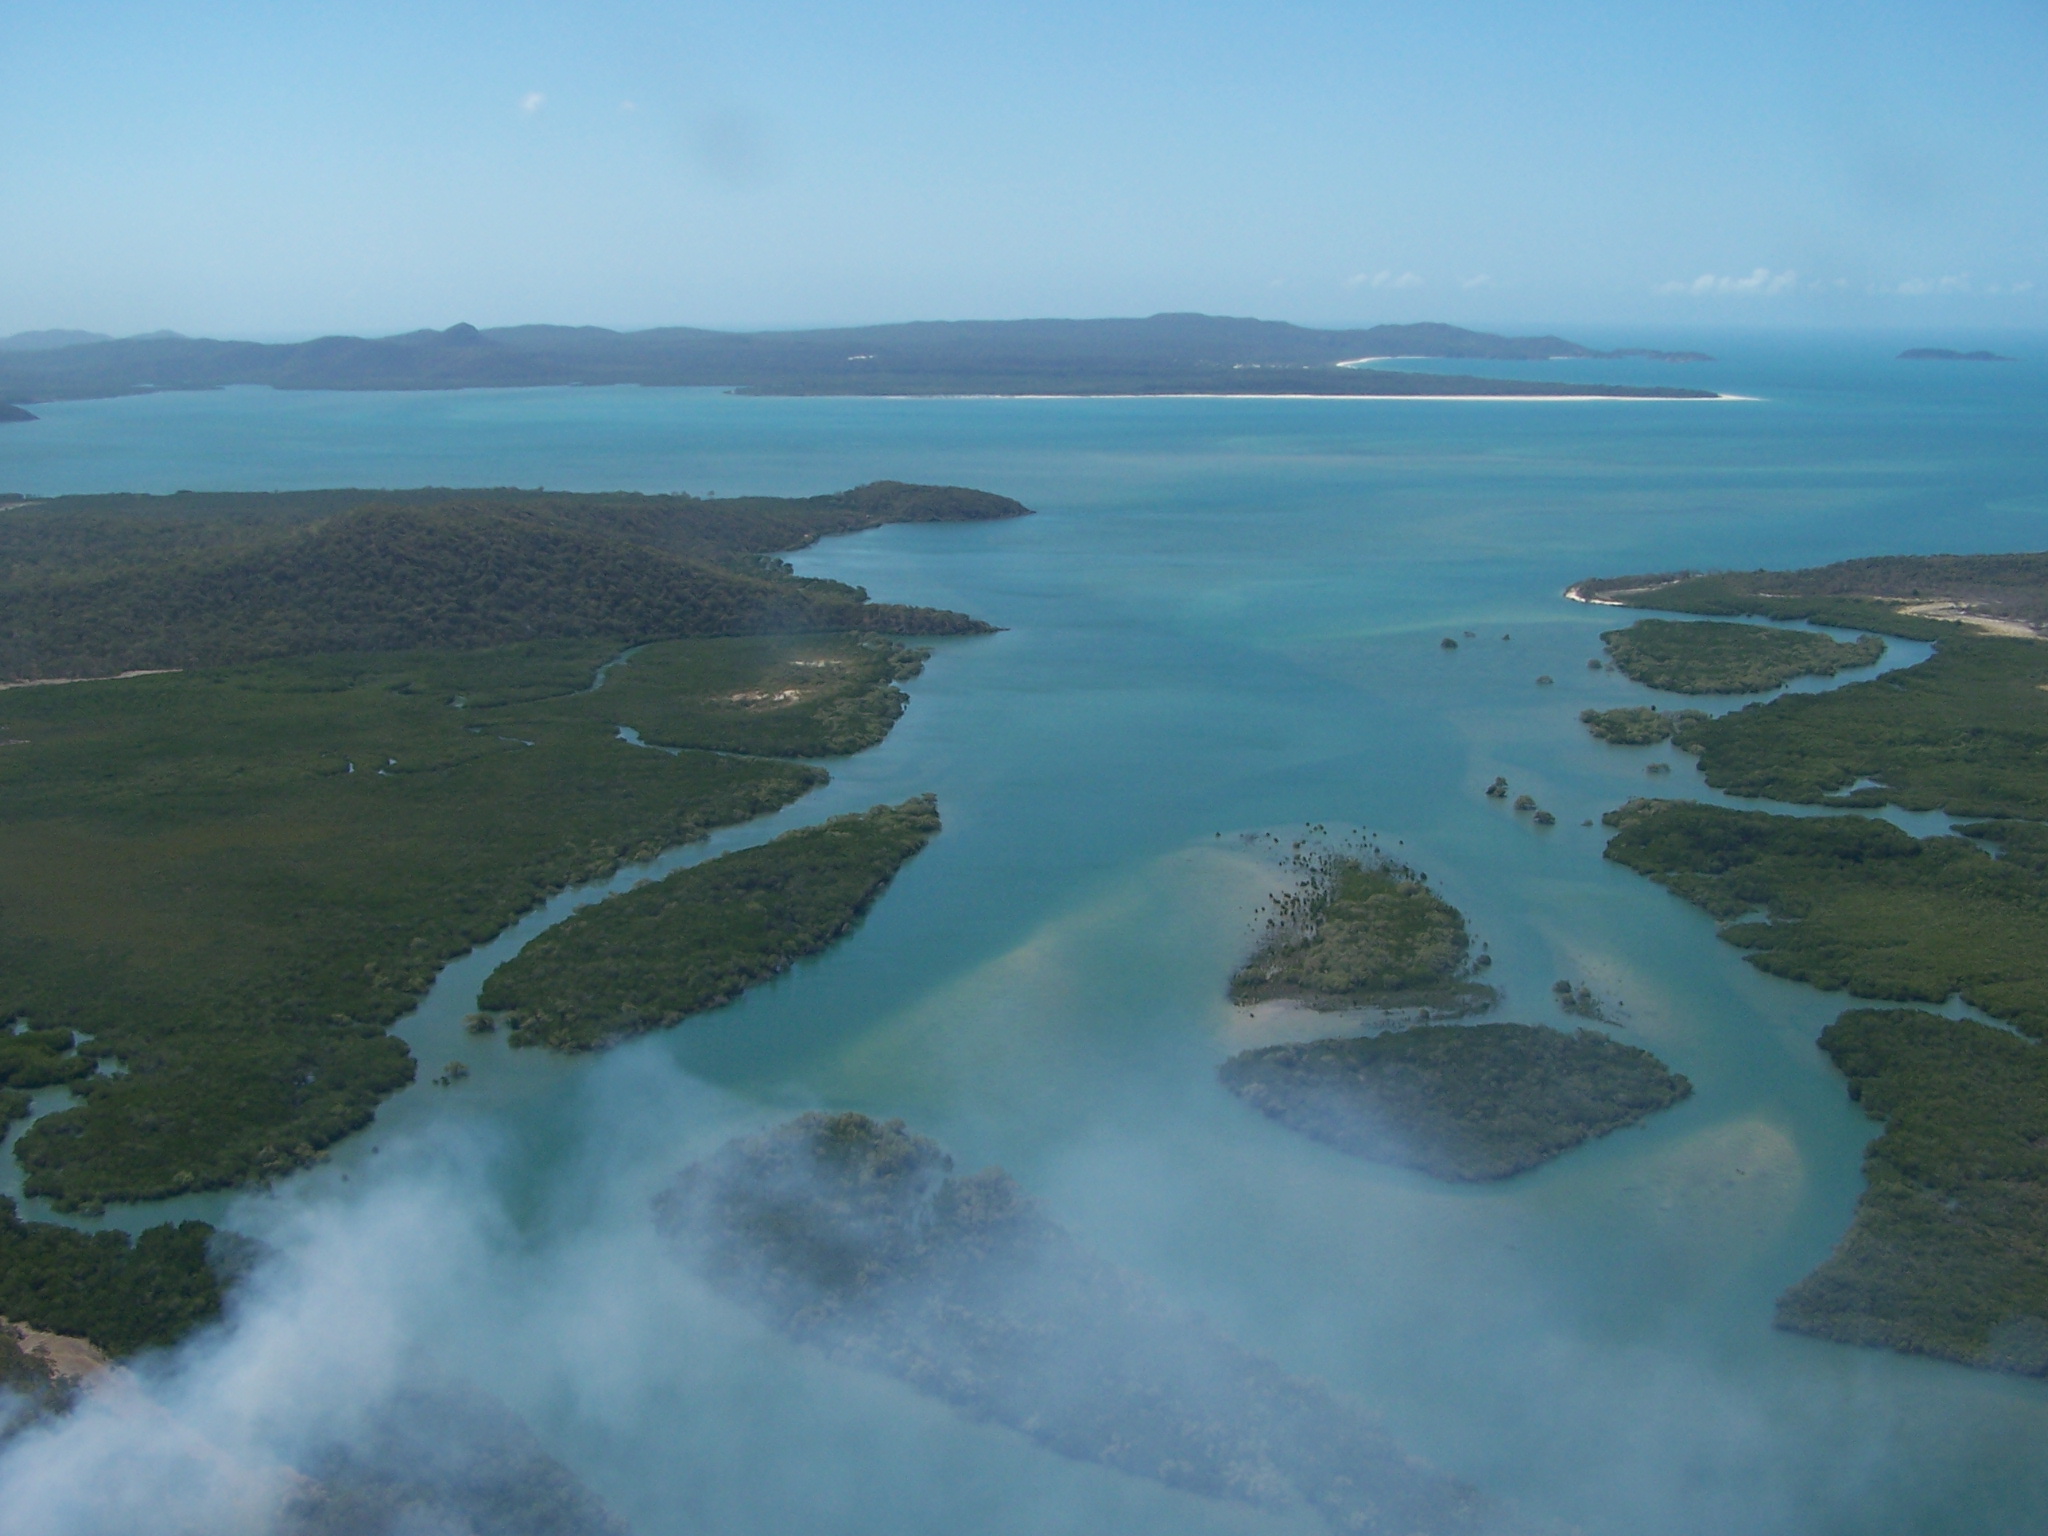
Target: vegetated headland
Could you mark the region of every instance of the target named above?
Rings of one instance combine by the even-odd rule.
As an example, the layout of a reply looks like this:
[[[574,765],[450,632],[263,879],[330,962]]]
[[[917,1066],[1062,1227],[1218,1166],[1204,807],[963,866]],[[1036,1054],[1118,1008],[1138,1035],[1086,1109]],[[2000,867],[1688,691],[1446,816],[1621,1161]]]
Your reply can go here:
[[[1262,1113],[1302,1133],[1355,1155],[1414,1168],[1444,1180],[1493,1181],[1533,1168],[1590,1139],[1632,1124],[1689,1096],[1692,1085],[1648,1052],[1584,1027],[1574,1033],[1514,1023],[1420,1025],[1370,1036],[1276,1045],[1239,1054],[1219,1069],[1225,1086]]]
[[[1390,1012],[1414,1009],[1449,1016],[1481,1011],[1495,1003],[1494,989],[1472,978],[1491,961],[1474,961],[1463,913],[1428,889],[1425,876],[1383,856],[1370,864],[1348,854],[1312,849],[1292,857],[1299,883],[1271,898],[1276,911],[1258,948],[1230,980],[1230,998],[1241,1005],[1285,998],[1322,1011],[1377,1008]]]
[[[849,932],[894,876],[941,828],[935,797],[928,795],[783,834],[762,846],[734,852],[583,910],[541,935],[486,981],[479,1006],[503,1015],[512,1043],[581,1051],[596,1048],[724,1004]]]
[[[1334,1531],[1400,1536],[1507,1531],[1517,1524],[1473,1490],[1410,1459],[1363,1406],[1249,1351],[1081,1245],[1000,1169],[959,1176],[942,1148],[895,1122],[814,1113],[729,1145],[685,1171],[657,1201],[657,1221],[680,1257],[713,1287],[784,1333],[849,1364],[896,1377],[972,1418],[1017,1431],[1055,1452],[1214,1498],[1283,1511],[1307,1506]]]
[[[1746,612],[1866,627],[1937,642],[1930,660],[1824,694],[1788,695],[1680,729],[1709,783],[1736,794],[1847,808],[1891,805],[1985,818],[1951,836],[1915,838],[1887,821],[1852,816],[1796,817],[1685,802],[1635,801],[1610,814],[1607,857],[1645,874],[1723,921],[1722,936],[1762,970],[1873,1001],[1940,1003],[1957,998],[2006,1027],[1914,1009],[1851,1009],[1819,1038],[1861,1105],[1886,1126],[1865,1155],[1867,1187],[1849,1232],[1830,1259],[1779,1301],[1780,1326],[1847,1342],[1879,1345],[2002,1370],[2048,1376],[2048,982],[2048,645],[1984,633],[2035,634],[2048,610],[2048,555],[1866,559],[1806,572],[1619,578],[1575,588],[1603,600],[1700,612]]]
[[[383,338],[327,337],[302,343],[266,344],[159,335],[0,351],[0,403],[29,403],[245,384],[288,389],[398,390],[624,384],[721,387],[762,395],[1253,395],[1718,398],[1713,391],[1673,387],[1492,379],[1339,365],[1388,358],[1532,360],[1638,358],[1678,362],[1705,359],[1702,354],[1635,349],[1603,354],[1556,336],[1506,337],[1435,323],[1320,331],[1274,321],[1164,313],[1143,319],[926,322],[812,331],[737,333],[675,327],[624,333],[593,327],[533,325],[480,330],[465,324]]]
[[[68,1084],[75,1103],[34,1120],[14,1145],[28,1193],[75,1211],[263,1180],[311,1161],[415,1077],[415,1062],[388,1028],[420,999],[437,971],[554,892],[791,803],[827,779],[808,759],[862,749],[887,734],[922,655],[890,636],[987,632],[966,615],[872,603],[859,588],[796,578],[769,552],[880,523],[1020,517],[1020,503],[961,489],[884,484],[812,499],[576,496],[490,490],[63,498],[0,512],[0,675],[31,682],[143,670],[153,675],[0,691],[0,1107],[17,1118],[29,1089]],[[147,1332],[113,1301],[55,1311],[10,1300],[17,1253],[0,1232],[0,1315],[129,1348]],[[60,1259],[77,1232],[30,1223],[24,1229]],[[75,1252],[83,1273],[114,1263],[111,1235]],[[157,1253],[155,1228],[131,1251]]]
[[[1844,643],[1822,633],[1734,623],[1643,619],[1625,629],[1605,632],[1601,637],[1617,669],[1632,680],[1660,690],[1691,694],[1733,694],[1769,691],[1801,676],[1833,676],[1844,670],[1874,664],[1884,656],[1885,642],[1869,634]]]

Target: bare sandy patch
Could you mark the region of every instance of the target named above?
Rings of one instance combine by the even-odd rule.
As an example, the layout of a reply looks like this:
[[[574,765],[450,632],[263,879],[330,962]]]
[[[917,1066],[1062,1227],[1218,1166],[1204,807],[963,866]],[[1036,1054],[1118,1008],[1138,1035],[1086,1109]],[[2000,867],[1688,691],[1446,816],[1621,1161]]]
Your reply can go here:
[[[180,668],[161,669],[136,669],[98,677],[63,677],[19,680],[0,683],[0,690],[101,681],[123,680],[136,677],[168,674],[182,672]]]
[[[1962,623],[1983,633],[2005,637],[2035,639],[2045,638],[2040,629],[2023,621],[1981,613],[1966,604],[1946,600],[1930,601],[1916,601],[1894,598],[1880,598],[1879,601],[1895,605],[1901,615]]]
[[[12,1333],[25,1353],[42,1356],[57,1377],[70,1381],[85,1382],[112,1368],[110,1358],[85,1339],[46,1332],[0,1318],[0,1325]]]

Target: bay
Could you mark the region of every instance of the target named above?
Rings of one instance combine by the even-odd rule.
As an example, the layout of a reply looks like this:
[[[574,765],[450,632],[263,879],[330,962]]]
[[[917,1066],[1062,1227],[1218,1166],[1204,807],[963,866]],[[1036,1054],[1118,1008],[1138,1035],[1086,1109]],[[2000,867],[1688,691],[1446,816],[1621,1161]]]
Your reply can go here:
[[[596,389],[344,395],[247,390],[36,406],[41,422],[0,428],[0,485],[38,492],[447,484],[810,494],[881,477],[969,484],[1021,498],[1039,515],[1009,524],[888,528],[804,551],[798,569],[986,617],[1004,633],[940,645],[897,732],[797,807],[616,883],[851,808],[934,789],[947,825],[850,940],[728,1009],[600,1057],[560,1061],[459,1035],[473,990],[541,919],[456,964],[404,1030],[428,1071],[459,1052],[475,1075],[457,1088],[415,1087],[317,1173],[207,1210],[270,1240],[280,1256],[252,1309],[280,1339],[366,1361],[427,1357],[502,1394],[642,1532],[1264,1531],[1306,1527],[1068,1462],[781,1343],[693,1291],[646,1234],[646,1197],[682,1163],[737,1132],[813,1106],[901,1116],[973,1167],[1001,1162],[1090,1243],[1282,1362],[1364,1396],[1410,1449],[1541,1515],[1597,1533],[2033,1531],[2048,1518],[2048,1388],[1773,1332],[1770,1307],[1845,1231],[1871,1132],[1813,1040],[1844,1002],[1752,971],[1697,912],[1600,858],[1599,814],[1636,792],[1707,794],[1683,756],[1594,743],[1576,714],[1652,696],[1586,663],[1617,616],[1561,598],[1576,577],[1688,566],[1802,565],[1867,553],[2006,550],[2048,545],[2048,371],[1899,365],[1895,339],[1727,337],[1715,365],[1629,367],[1754,398],[1712,403],[1164,400],[758,400],[709,391]],[[1503,1185],[1458,1189],[1348,1159],[1259,1119],[1220,1091],[1214,1065],[1263,1034],[1222,999],[1275,879],[1273,854],[1313,826],[1366,833],[1426,872],[1490,947],[1504,1018],[1559,1023],[1549,984],[1566,977],[1625,1003],[1623,1035],[1692,1077],[1697,1095],[1677,1109]],[[1546,831],[1480,794],[1498,773],[1558,815]],[[162,1389],[197,1420],[221,1409],[199,1362]],[[1587,364],[1550,364],[1529,376],[1592,377]]]

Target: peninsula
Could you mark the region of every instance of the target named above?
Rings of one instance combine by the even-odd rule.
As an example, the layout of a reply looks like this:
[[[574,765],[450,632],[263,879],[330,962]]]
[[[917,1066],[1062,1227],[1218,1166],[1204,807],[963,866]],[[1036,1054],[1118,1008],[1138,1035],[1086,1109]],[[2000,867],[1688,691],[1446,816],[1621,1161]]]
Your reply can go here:
[[[0,405],[254,384],[283,389],[402,390],[575,385],[713,386],[766,395],[1238,395],[1600,397],[1655,399],[1718,399],[1713,391],[1672,387],[1495,379],[1339,365],[1391,358],[1524,361],[1656,356],[1643,350],[1603,354],[1556,336],[1505,337],[1434,323],[1320,331],[1274,321],[1164,313],[1143,319],[924,322],[828,330],[747,333],[671,328],[622,333],[594,327],[532,325],[480,330],[467,324],[382,338],[326,337],[302,343],[266,344],[159,335],[0,351]]]
[[[1632,680],[1660,690],[1692,694],[1737,694],[1769,691],[1801,676],[1833,676],[1843,670],[1875,664],[1885,653],[1884,641],[1868,634],[1847,643],[1817,632],[1713,621],[1677,622],[1645,618],[1626,629],[1609,631],[1601,637],[1616,667]]]

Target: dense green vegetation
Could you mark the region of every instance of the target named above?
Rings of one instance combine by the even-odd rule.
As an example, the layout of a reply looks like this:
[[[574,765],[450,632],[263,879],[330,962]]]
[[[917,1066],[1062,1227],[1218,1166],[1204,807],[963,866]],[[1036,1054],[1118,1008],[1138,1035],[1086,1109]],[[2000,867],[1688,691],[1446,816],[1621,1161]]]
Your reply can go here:
[[[848,932],[901,867],[940,830],[935,798],[928,795],[790,832],[763,845],[730,853],[582,910],[542,934],[485,982],[480,1006],[509,1014],[512,1043],[575,1050],[596,1048],[723,1004]]]
[[[1378,393],[1431,392],[1700,394],[1696,391],[1551,384],[1338,368],[1338,362],[1370,357],[1537,359],[1643,356],[1680,362],[1700,356],[1635,349],[1600,354],[1557,336],[1505,337],[1434,323],[1319,331],[1277,322],[1167,313],[1141,319],[913,323],[826,330],[745,333],[669,328],[621,334],[600,328],[533,325],[481,331],[467,324],[376,339],[332,337],[288,345],[150,336],[0,354],[0,402],[99,397],[153,390],[259,384],[288,389],[426,389],[581,384],[737,386],[747,393],[834,394],[1270,392]]]
[[[0,1317],[44,1331],[83,1337],[112,1355],[171,1343],[219,1311],[222,1286],[207,1257],[213,1228],[193,1221],[155,1226],[132,1238],[120,1231],[85,1232],[54,1223],[20,1221],[12,1201],[0,1196]]]
[[[1241,1004],[1288,997],[1322,1010],[1373,1007],[1388,1009],[1424,1008],[1455,1013],[1476,1011],[1493,1003],[1494,990],[1470,979],[1470,940],[1462,914],[1432,892],[1418,873],[1388,861],[1369,867],[1353,857],[1334,855],[1308,861],[1301,890],[1275,898],[1282,915],[1270,922],[1267,939],[1231,979],[1230,997]]]
[[[11,1328],[0,1326],[0,1449],[15,1435],[37,1423],[69,1410],[76,1401],[76,1388],[53,1370],[47,1358],[25,1349]]]
[[[1619,605],[1707,615],[1753,615],[1781,619],[1799,619],[1923,640],[1940,640],[1966,632],[1962,617],[2003,620],[2048,632],[2048,552],[2011,554],[1870,557],[1802,570],[1706,573],[1686,571],[1583,580],[1570,590],[1575,597]]]
[[[596,708],[630,722],[645,741],[654,745],[779,756],[831,756],[851,754],[882,741],[908,702],[893,683],[917,676],[929,654],[874,637],[808,635],[710,640],[651,645],[611,668]]]
[[[1652,745],[1670,739],[1681,730],[1710,718],[1706,712],[1697,710],[1662,711],[1653,706],[1633,706],[1601,711],[1589,709],[1581,712],[1580,719],[1596,738],[1610,743],[1624,745]]]
[[[1229,1059],[1219,1071],[1225,1086],[1255,1108],[1297,1131],[1362,1157],[1412,1167],[1444,1180],[1497,1180],[1536,1166],[1586,1141],[1638,1121],[1689,1096],[1692,1085],[1647,1052],[1583,1028],[1572,1034],[1537,1026],[1495,1022],[1477,1025],[1423,1025],[1366,1037],[1330,1039],[1251,1050]]]
[[[367,1417],[356,1442],[321,1446],[301,1457],[297,1468],[308,1480],[293,1490],[275,1530],[279,1536],[422,1536],[432,1533],[486,1533],[490,1536],[626,1536],[627,1527],[507,1409],[471,1390],[405,1388]]]
[[[1790,817],[1684,802],[1638,800],[1606,816],[1617,829],[1605,855],[1659,882],[1727,923],[1721,937],[1747,951],[1748,961],[1771,973],[1862,998],[1938,1002],[1955,995],[2038,1038],[2048,1033],[2048,862],[2032,856],[2028,832],[1998,822],[1971,829],[1980,840],[2009,841],[2007,857],[1993,858],[1975,841],[1958,837],[1916,839],[1887,821],[1857,816]]]
[[[1845,669],[1875,664],[1884,654],[1884,641],[1870,635],[1846,643],[1816,631],[1790,630],[1734,623],[1644,619],[1623,630],[1608,631],[1601,636],[1616,666],[1632,680],[1663,690],[1691,694],[1767,692],[1799,676],[1832,676]]]
[[[974,1418],[1013,1428],[1053,1451],[1203,1494],[1277,1508],[1304,1501],[1337,1531],[1386,1536],[1501,1530],[1505,1523],[1474,1492],[1409,1460],[1366,1411],[1317,1382],[1290,1376],[1083,1247],[998,1169],[962,1178],[935,1143],[862,1115],[810,1115],[733,1144],[687,1170],[657,1202],[657,1219],[682,1256],[714,1287],[785,1332],[847,1362],[897,1377]]]
[[[0,1018],[30,1023],[44,1042],[73,1029],[91,1037],[77,1057],[118,1060],[125,1073],[76,1078],[81,1104],[36,1121],[17,1145],[31,1192],[72,1208],[226,1185],[290,1169],[369,1119],[379,1099],[412,1080],[415,1064],[386,1027],[418,999],[434,972],[552,891],[788,803],[824,779],[804,765],[639,749],[616,738],[621,699],[689,692],[694,642],[680,640],[633,658],[655,682],[582,692],[612,643],[549,642],[482,652],[329,657],[0,694],[0,725],[25,744],[0,753]],[[786,729],[773,710],[736,713],[723,735],[728,745],[826,751],[834,727],[814,700],[808,728]],[[793,651],[767,642],[714,642],[696,684],[726,692],[749,654],[774,677]],[[868,698],[896,661],[830,640],[819,654],[849,660],[837,698]],[[42,1076],[61,1069],[43,1053]]]
[[[547,638],[642,640],[668,637],[856,630],[926,634],[986,633],[988,626],[958,613],[867,602],[866,592],[839,583],[795,578],[766,554],[823,536],[895,521],[976,520],[1024,515],[1021,504],[971,490],[880,483],[836,495],[799,500],[487,491],[337,492],[66,498],[0,511],[0,677],[105,676],[131,670],[218,666],[302,654],[428,648],[473,649]]]
[[[1845,1342],[1881,1346],[2036,1376],[2048,1374],[2048,1050],[1986,1025],[1912,1010],[1848,1011],[1822,1034],[1820,1044],[1848,1079],[1850,1095],[1886,1127],[1865,1155],[1867,1186],[1850,1231],[1830,1259],[1780,1300],[1779,1325]]]
[[[2026,639],[1948,638],[1929,661],[1828,692],[1786,696],[1683,728],[1678,743],[1697,754],[1707,783],[1730,793],[1796,802],[1856,805],[1897,804],[1913,810],[1944,809],[1966,816],[2048,817],[2048,645]]]

